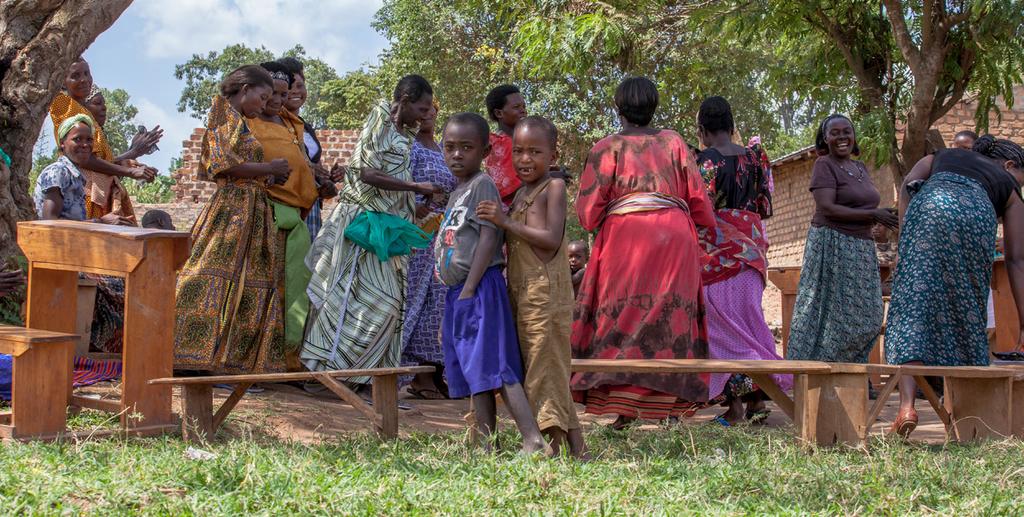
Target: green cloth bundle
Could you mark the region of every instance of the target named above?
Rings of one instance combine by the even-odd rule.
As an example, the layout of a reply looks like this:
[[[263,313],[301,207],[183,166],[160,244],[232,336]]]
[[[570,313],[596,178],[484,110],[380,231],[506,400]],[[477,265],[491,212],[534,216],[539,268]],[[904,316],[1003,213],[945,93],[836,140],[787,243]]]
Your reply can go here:
[[[344,231],[344,236],[364,249],[377,255],[378,259],[382,262],[386,261],[392,257],[411,254],[413,249],[420,249],[427,248],[431,242],[431,237],[425,233],[417,226],[397,216],[383,212],[365,211],[357,215]]]

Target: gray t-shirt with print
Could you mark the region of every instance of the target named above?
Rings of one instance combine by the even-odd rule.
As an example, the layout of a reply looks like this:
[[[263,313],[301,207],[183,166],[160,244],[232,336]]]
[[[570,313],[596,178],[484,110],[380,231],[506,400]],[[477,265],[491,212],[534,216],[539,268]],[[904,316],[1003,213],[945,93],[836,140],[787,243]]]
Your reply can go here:
[[[488,174],[480,172],[468,181],[457,185],[451,194],[435,243],[436,272],[441,282],[448,286],[456,286],[464,283],[469,273],[475,251],[480,239],[481,226],[496,228],[498,238],[493,257],[488,267],[505,264],[502,246],[503,232],[490,222],[479,219],[476,215],[476,209],[479,202],[486,200],[495,201],[501,207],[501,200],[498,189]]]

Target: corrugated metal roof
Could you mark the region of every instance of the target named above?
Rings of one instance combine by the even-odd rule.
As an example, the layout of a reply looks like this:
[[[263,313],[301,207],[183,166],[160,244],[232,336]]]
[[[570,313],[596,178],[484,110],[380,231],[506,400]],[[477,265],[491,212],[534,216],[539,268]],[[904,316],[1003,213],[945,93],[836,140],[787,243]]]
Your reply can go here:
[[[778,158],[772,161],[770,165],[774,166],[795,161],[809,157],[815,157],[816,155],[815,147],[812,145],[793,152]]]

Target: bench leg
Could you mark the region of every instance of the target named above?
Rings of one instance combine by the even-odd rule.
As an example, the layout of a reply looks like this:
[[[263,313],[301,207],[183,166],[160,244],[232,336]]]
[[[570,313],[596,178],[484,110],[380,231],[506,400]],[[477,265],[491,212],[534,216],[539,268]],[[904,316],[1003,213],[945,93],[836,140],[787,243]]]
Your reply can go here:
[[[195,443],[204,442],[213,438],[215,431],[214,423],[212,386],[208,384],[189,384],[181,386],[183,395],[182,404],[183,413],[182,424],[182,433],[184,440]]]
[[[374,409],[379,417],[379,423],[375,418],[375,430],[382,439],[391,440],[398,438],[398,402],[397,398],[398,382],[398,375],[383,375],[374,377],[372,384],[372,396]]]
[[[866,421],[868,414],[868,374],[852,373],[834,373],[815,375],[795,375],[796,417],[794,421],[799,437],[806,442],[826,446],[841,444],[860,446],[866,445]]]
[[[1024,438],[1024,410],[1012,410],[1012,435],[1019,439]],[[1012,395],[1011,402],[1018,404],[1024,403],[1024,380],[1020,381],[1014,380],[1012,386]]]
[[[989,438],[1004,438],[1011,435],[1013,418],[1012,404],[1013,378],[958,378],[946,377],[945,382],[947,403],[951,409],[952,426],[955,439],[960,442]]]

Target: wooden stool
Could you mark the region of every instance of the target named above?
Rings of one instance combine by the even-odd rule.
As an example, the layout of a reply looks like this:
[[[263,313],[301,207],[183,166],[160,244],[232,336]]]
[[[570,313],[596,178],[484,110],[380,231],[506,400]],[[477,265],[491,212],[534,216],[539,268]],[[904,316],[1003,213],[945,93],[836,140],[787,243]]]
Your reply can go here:
[[[13,364],[12,395],[12,410],[0,414],[0,435],[4,440],[43,439],[55,439],[66,431],[66,415],[68,403],[67,386],[72,383],[73,353],[79,336],[18,327],[0,326],[0,353],[11,355]]]

